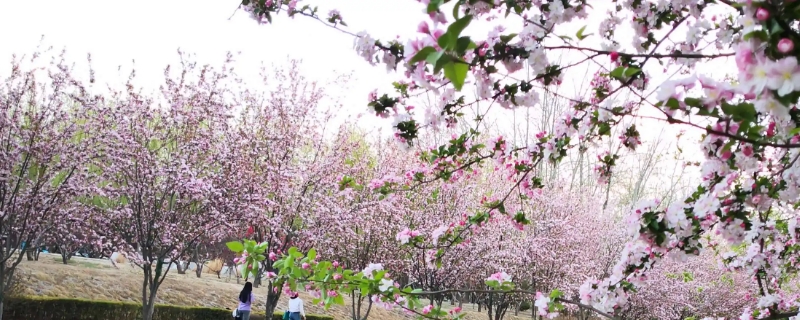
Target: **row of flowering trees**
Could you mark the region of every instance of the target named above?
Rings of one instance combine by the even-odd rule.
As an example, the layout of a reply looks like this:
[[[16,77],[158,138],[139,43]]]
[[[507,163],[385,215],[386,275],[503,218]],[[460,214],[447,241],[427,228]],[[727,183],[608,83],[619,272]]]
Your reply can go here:
[[[264,77],[268,90],[252,91],[242,89],[226,63],[221,70],[184,61],[180,70],[165,69],[165,79],[157,92],[148,95],[128,81],[123,89],[97,94],[94,86],[74,76],[63,60],[46,69],[28,68],[16,59],[2,92],[2,168],[0,186],[0,226],[3,233],[0,273],[7,288],[23,256],[19,251],[23,244],[39,244],[46,238],[63,246],[91,246],[94,250],[123,252],[142,272],[142,318],[151,320],[158,291],[172,264],[198,252],[200,245],[213,245],[237,236],[249,239],[243,243],[229,242],[230,248],[249,255],[237,259],[245,277],[268,278],[267,312],[273,312],[283,291],[304,288],[325,304],[343,303],[346,295],[351,301],[353,319],[367,319],[371,308],[401,306],[422,316],[459,315],[460,306],[443,312],[444,299],[463,299],[466,294],[495,320],[524,303],[534,304],[534,314],[553,315],[546,297],[532,293],[554,291],[551,303],[581,300],[580,284],[587,277],[602,277],[613,271],[611,259],[621,251],[620,224],[610,210],[604,210],[603,197],[584,188],[553,183],[545,187],[537,178],[519,182],[506,169],[531,165],[526,160],[514,163],[498,158],[485,165],[449,173],[447,185],[424,179],[414,160],[422,156],[446,166],[451,161],[440,157],[448,149],[417,149],[415,154],[396,144],[369,140],[353,127],[326,128],[331,115],[325,107],[326,92],[302,77],[295,64]],[[692,294],[699,289],[715,294],[737,294],[728,283],[740,280],[723,272],[699,272],[676,267],[659,274],[665,283],[682,277],[667,294],[657,293],[643,302],[632,302],[629,314],[667,318],[670,312],[695,315],[713,308]],[[577,303],[574,314],[603,312],[590,305]],[[468,149],[484,144],[504,149],[504,139],[478,141]],[[665,296],[675,300],[661,300],[664,311],[648,305]],[[458,142],[462,137],[441,135],[434,138]]]
[[[445,257],[442,268],[436,269],[435,252],[397,247],[404,229],[443,235],[448,230],[437,223],[472,214],[480,195],[492,197],[492,177],[483,177],[487,184],[477,187],[462,186],[424,187],[400,195],[374,193],[373,189],[387,181],[399,181],[396,168],[413,162],[410,154],[393,144],[368,142],[355,128],[330,128],[333,134],[326,138],[324,129],[329,118],[324,107],[325,92],[302,77],[294,63],[264,79],[266,84],[276,83],[270,90],[250,91],[235,89],[236,80],[225,64],[220,70],[186,61],[179,70],[166,69],[164,82],[156,93],[147,95],[133,85],[133,75],[123,89],[93,95],[94,86],[75,76],[62,59],[48,68],[29,67],[37,61],[15,60],[2,92],[3,167],[0,194],[3,248],[0,267],[4,287],[10,287],[26,246],[56,245],[66,262],[79,247],[107,253],[121,252],[142,271],[143,319],[151,319],[158,292],[173,264],[229,238],[246,237],[264,243],[260,265],[242,272],[257,279],[278,273],[272,262],[291,248],[320,247],[320,253],[350,268],[366,268],[376,259],[405,279],[405,283],[434,291],[454,286],[481,284],[480,275],[498,267],[511,268],[516,262],[497,254],[510,251],[516,235],[504,235],[499,223],[479,231],[485,241],[468,241]],[[367,318],[376,296],[349,291],[354,307],[354,317]],[[273,311],[282,292],[268,281],[267,311]],[[440,305],[449,294],[431,298]],[[474,277],[463,277],[464,270],[475,270]]]
[[[324,111],[326,92],[301,76],[294,60],[285,68],[266,73],[262,86],[276,85],[269,90],[242,90],[227,60],[219,70],[184,60],[178,70],[164,69],[164,81],[152,94],[134,85],[134,73],[120,90],[110,88],[105,91],[75,75],[61,55],[49,66],[41,67],[39,52],[31,59],[15,58],[0,90],[0,250],[0,306],[24,255],[23,250],[43,244],[57,247],[66,262],[80,247],[107,254],[121,252],[142,271],[142,319],[152,319],[158,290],[173,265],[189,257],[207,254],[226,239],[250,236],[271,243],[267,250],[274,256],[293,246],[310,247],[338,209],[338,197],[329,191],[337,187],[346,166],[341,160],[353,153],[357,144],[323,139],[328,119]],[[348,128],[327,128],[345,134]],[[273,309],[278,296],[269,296]]]
[[[511,217],[509,228],[528,220],[531,213],[511,195],[530,193],[542,186],[541,164],[561,162],[571,150],[597,146],[597,173],[601,184],[608,183],[625,153],[637,151],[641,142],[641,128],[657,123],[693,129],[703,135],[699,143],[686,143],[678,147],[699,150],[702,181],[685,197],[670,197],[670,202],[644,201],[628,214],[624,248],[608,273],[586,276],[575,300],[567,298],[564,292],[537,293],[536,307],[547,316],[557,316],[569,303],[611,318],[622,316],[635,302],[636,293],[653,287],[647,283],[661,273],[693,265],[685,261],[713,255],[728,270],[737,274],[732,283],[746,278],[752,294],[737,295],[735,307],[741,319],[779,319],[796,317],[800,308],[796,286],[798,227],[798,142],[800,82],[797,44],[800,39],[800,2],[775,0],[636,0],[604,2],[581,0],[419,0],[420,21],[414,23],[420,36],[404,41],[374,39],[367,31],[353,32],[356,51],[367,63],[398,71],[394,92],[370,94],[367,106],[377,116],[394,118],[395,139],[404,145],[417,145],[424,131],[455,128],[456,137],[418,154],[418,166],[407,171],[407,180],[386,182],[375,188],[382,193],[400,192],[437,181],[444,183],[482,183],[469,173],[493,161],[511,181],[477,213],[466,218],[443,222],[442,226],[458,225],[445,235],[410,231],[416,240],[409,245],[440,251],[469,240],[471,234],[499,214]],[[503,137],[487,137],[480,123],[493,115],[503,115],[499,108],[473,112],[473,107],[482,103],[509,109],[540,106],[540,92],[566,93],[560,87],[576,67],[586,67],[595,72],[587,94],[565,94],[570,105],[551,129],[537,133],[535,138],[513,144]],[[315,6],[294,0],[272,1],[241,1],[239,5],[260,23],[270,23],[279,15],[309,17],[343,31],[347,14],[334,10],[322,17]],[[427,317],[446,316],[440,309],[422,308],[416,297],[427,294],[411,287],[393,288],[369,285],[388,282],[386,274],[366,268],[346,283],[364,285],[383,300],[414,310]],[[338,271],[321,262],[313,270],[290,279],[304,279],[330,290],[324,275]],[[487,284],[502,292],[524,292],[504,274],[486,279]],[[441,102],[419,111],[415,98],[428,93],[437,96]],[[278,262],[284,271],[294,270],[293,262],[309,258],[294,252]],[[706,308],[692,313],[710,319],[723,317],[719,310]],[[483,37],[471,32],[477,24],[489,25],[491,31]],[[602,150],[608,141],[618,139],[621,147]],[[708,63],[716,74],[703,74]],[[719,73],[730,69],[733,78]],[[674,288],[665,298],[684,289]]]

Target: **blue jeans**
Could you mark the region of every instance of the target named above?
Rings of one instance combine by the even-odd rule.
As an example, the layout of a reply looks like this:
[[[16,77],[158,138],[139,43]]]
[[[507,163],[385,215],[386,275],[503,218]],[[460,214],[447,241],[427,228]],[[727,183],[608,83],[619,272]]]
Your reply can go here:
[[[294,313],[290,313],[290,320],[301,320],[301,314],[298,312],[292,312]]]
[[[247,310],[248,311],[242,310],[238,310],[238,314],[240,315],[242,320],[250,320],[250,315],[251,311]]]

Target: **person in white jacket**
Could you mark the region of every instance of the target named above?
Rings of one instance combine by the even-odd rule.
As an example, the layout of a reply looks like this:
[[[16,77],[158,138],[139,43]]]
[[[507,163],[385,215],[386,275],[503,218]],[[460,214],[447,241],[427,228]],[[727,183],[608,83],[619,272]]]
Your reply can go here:
[[[297,320],[306,319],[303,306],[303,300],[299,298],[299,294],[295,292],[291,297],[288,303],[288,311],[290,316],[289,320]]]

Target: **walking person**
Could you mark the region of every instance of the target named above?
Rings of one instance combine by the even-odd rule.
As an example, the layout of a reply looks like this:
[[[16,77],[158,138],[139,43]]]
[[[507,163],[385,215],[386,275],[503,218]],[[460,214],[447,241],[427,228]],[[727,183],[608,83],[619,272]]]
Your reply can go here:
[[[288,303],[288,307],[287,311],[288,311],[290,320],[297,320],[306,319],[303,306],[303,300],[299,298],[299,294],[295,292],[291,297]]]
[[[238,316],[237,319],[246,320],[250,320],[251,306],[255,298],[252,292],[252,282],[246,282],[242,290],[239,295],[238,299],[238,303],[237,312]]]

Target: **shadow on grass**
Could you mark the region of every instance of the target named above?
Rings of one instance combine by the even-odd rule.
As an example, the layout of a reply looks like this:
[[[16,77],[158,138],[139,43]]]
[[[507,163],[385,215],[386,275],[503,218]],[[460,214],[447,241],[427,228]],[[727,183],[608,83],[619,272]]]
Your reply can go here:
[[[95,263],[84,261],[69,260],[68,265],[80,267],[84,268],[97,269],[107,269],[111,268],[110,266],[97,263]],[[62,258],[58,257],[54,257],[53,259],[55,262],[63,264]]]

